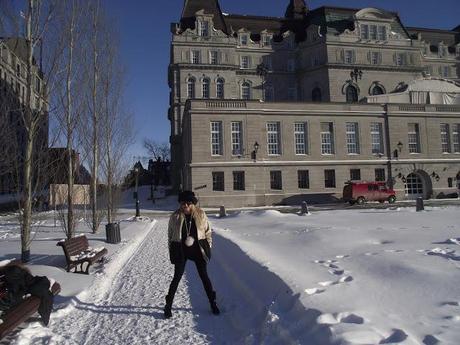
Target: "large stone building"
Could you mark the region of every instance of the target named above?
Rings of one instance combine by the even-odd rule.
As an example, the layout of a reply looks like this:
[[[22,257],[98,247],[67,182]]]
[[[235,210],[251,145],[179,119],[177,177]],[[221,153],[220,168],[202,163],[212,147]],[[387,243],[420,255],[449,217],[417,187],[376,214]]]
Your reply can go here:
[[[25,129],[23,116],[25,107],[28,107],[26,97],[28,85],[27,78],[27,48],[24,38],[6,38],[0,37],[0,144],[2,151],[0,158],[0,194],[16,193],[21,187],[18,183],[21,179],[24,157],[26,138],[27,133]],[[48,103],[46,99],[42,72],[34,58],[32,72],[32,94],[29,106],[33,112],[41,111],[45,113],[41,115],[35,134],[35,159],[42,161],[46,159],[48,144]],[[34,176],[38,178],[38,171],[41,167],[34,163]]]
[[[234,206],[297,202],[301,200],[337,200],[340,196],[345,181],[352,180],[385,180],[396,188],[399,198],[419,196],[432,197],[453,193],[460,178],[460,151],[459,147],[460,105],[426,104],[378,104],[380,95],[406,90],[414,79],[436,80],[457,90],[460,71],[460,26],[451,31],[405,27],[396,13],[373,8],[357,9],[326,7],[310,10],[303,0],[291,0],[287,5],[285,16],[280,18],[226,14],[221,11],[217,0],[185,0],[180,23],[172,24],[171,60],[169,68],[170,104],[172,171],[176,188],[190,188],[197,192],[203,205],[224,204]],[[434,102],[410,99],[408,103],[440,103]],[[365,104],[367,99],[377,104]]]

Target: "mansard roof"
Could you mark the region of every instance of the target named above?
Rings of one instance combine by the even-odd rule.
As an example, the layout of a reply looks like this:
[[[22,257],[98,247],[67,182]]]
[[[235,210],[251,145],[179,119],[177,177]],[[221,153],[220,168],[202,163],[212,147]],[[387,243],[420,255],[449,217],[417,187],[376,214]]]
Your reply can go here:
[[[416,35],[420,35],[422,40],[428,42],[432,45],[437,45],[441,42],[449,46],[452,46],[460,42],[460,32],[453,30],[445,30],[425,28],[411,27],[407,27],[408,31],[412,34]]]

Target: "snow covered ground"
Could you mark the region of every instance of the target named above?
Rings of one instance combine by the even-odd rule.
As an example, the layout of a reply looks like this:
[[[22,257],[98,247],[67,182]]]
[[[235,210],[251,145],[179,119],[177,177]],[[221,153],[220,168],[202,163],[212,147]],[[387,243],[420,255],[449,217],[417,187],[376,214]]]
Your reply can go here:
[[[108,247],[108,262],[94,268],[90,276],[64,272],[63,250],[55,244],[64,234],[54,224],[53,212],[45,214],[36,224],[36,238],[32,245],[32,273],[50,276],[62,284],[62,293],[57,298],[49,327],[43,327],[37,318],[28,322],[0,344],[325,344],[447,344],[458,345],[460,337],[460,206],[426,207],[424,212],[416,212],[413,208],[367,209],[318,211],[306,216],[269,210],[242,211],[223,218],[210,215],[214,231],[213,255],[209,268],[210,276],[218,295],[218,303],[222,311],[220,316],[212,315],[202,286],[192,262],[188,264],[173,305],[173,319],[163,320],[164,298],[174,269],[169,262],[166,245],[167,214],[135,221],[126,214],[121,217],[122,243],[117,245],[106,244],[104,231],[92,236],[82,222],[78,229],[90,237],[90,245]],[[0,217],[0,260],[17,256],[19,249],[18,225],[14,218]]]

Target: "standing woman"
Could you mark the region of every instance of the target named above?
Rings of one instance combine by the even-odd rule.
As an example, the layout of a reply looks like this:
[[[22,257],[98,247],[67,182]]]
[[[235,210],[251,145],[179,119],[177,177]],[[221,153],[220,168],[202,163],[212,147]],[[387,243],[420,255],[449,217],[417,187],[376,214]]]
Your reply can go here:
[[[197,200],[193,191],[184,191],[179,194],[178,199],[180,206],[170,217],[168,228],[168,242],[170,258],[171,263],[174,264],[174,276],[169,288],[164,309],[164,317],[169,319],[172,315],[171,309],[174,297],[179,283],[184,272],[187,260],[193,260],[195,264],[210,303],[212,313],[216,315],[220,313],[216,303],[216,294],[207,273],[207,263],[211,256],[211,248],[212,244],[211,229],[208,219],[204,211],[196,206]]]

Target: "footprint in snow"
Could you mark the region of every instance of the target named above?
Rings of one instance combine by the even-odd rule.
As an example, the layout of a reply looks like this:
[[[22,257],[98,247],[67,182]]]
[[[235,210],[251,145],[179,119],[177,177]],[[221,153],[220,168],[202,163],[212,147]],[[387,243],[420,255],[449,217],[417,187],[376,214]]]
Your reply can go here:
[[[441,306],[458,306],[456,307],[460,306],[460,302],[454,301],[448,301],[441,303]]]
[[[387,249],[389,250],[385,250],[385,252],[392,253],[399,253],[403,252],[403,250],[395,249]]]
[[[331,269],[333,270],[329,270],[328,272],[333,275],[341,275],[345,272],[344,271],[343,269]]]
[[[400,343],[406,340],[408,336],[403,330],[399,329],[393,329],[391,335],[380,342],[380,344],[391,344]]]
[[[367,256],[373,256],[378,255],[378,253],[372,252],[368,252],[364,254]]]
[[[340,323],[357,324],[363,324],[365,319],[355,314],[346,312],[342,312],[344,313],[338,313],[330,314],[328,313],[320,315],[317,319],[318,324],[326,324],[331,325]]]
[[[440,340],[435,337],[436,336],[430,335],[426,335],[423,340],[423,344],[428,345],[436,345],[440,343]]]
[[[313,295],[321,293],[325,291],[324,289],[316,288],[312,288],[310,289],[305,289],[305,292],[309,295]]]

